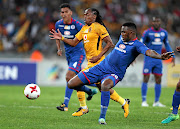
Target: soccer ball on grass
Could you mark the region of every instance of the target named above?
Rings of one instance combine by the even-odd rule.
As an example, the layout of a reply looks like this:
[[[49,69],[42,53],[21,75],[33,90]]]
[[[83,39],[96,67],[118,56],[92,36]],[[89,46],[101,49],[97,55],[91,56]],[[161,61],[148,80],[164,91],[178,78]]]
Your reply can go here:
[[[38,85],[36,84],[28,84],[25,88],[24,90],[24,94],[27,98],[32,100],[37,99],[40,95],[40,89]]]

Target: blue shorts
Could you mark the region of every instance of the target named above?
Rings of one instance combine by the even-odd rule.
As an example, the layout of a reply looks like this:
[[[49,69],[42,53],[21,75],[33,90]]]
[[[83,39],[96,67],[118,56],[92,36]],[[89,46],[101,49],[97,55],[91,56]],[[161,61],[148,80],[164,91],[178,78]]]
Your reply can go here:
[[[68,58],[66,55],[66,58],[68,62],[68,66],[69,66],[68,70],[75,72],[77,75],[81,70],[81,66],[85,58],[85,55],[80,53],[81,54],[77,53],[76,54],[72,54],[72,56],[68,56]]]
[[[143,74],[146,75],[150,75],[148,74],[152,73],[156,75],[160,75],[161,77],[162,73],[162,69],[163,65],[162,67],[162,61],[151,61],[153,62],[149,61],[145,61],[144,63]]]
[[[103,72],[101,68],[101,67],[98,66],[100,65],[97,65],[93,67],[84,71],[81,71],[78,75],[78,76],[83,83],[86,84],[91,84],[99,82],[103,83],[102,82],[107,79],[111,79],[113,81],[114,87],[120,80],[116,74],[108,73]]]

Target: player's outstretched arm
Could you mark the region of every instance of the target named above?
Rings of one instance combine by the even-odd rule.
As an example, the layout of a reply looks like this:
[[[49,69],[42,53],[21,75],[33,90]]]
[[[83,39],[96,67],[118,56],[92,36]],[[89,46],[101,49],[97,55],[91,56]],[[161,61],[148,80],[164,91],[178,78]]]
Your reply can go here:
[[[80,42],[76,37],[74,39],[70,39],[64,38],[58,28],[57,31],[57,32],[53,29],[50,31],[51,35],[49,35],[50,39],[52,39],[61,40],[70,45],[74,47],[75,46]]]
[[[177,46],[176,49],[176,51],[180,53],[180,46]]]
[[[161,54],[161,55],[156,52],[156,51],[150,49],[148,50],[147,50],[145,54],[148,56],[152,57],[153,58],[159,59],[166,60],[172,57],[174,52],[168,52]]]

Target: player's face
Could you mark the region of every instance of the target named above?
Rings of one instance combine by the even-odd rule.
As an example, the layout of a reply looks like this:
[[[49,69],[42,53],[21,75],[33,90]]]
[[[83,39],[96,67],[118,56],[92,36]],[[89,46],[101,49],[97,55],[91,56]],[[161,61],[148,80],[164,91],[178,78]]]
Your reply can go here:
[[[121,29],[122,41],[125,42],[129,42],[131,38],[130,35],[131,37],[131,32],[128,28],[127,26],[122,26]]]
[[[94,21],[95,23],[96,16],[92,13],[90,9],[86,9],[84,13],[84,21],[87,25],[91,25]]]
[[[65,23],[69,23],[71,21],[72,13],[72,12],[69,8],[65,7],[66,8],[61,8],[61,10],[60,14],[63,19]]]
[[[155,18],[154,16],[152,23],[152,25],[155,30],[159,30],[161,23],[161,19],[159,18]]]

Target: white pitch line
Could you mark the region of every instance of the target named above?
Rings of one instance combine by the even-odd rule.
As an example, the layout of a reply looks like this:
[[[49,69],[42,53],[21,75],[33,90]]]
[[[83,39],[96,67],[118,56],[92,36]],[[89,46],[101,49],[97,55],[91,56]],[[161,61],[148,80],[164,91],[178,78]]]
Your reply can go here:
[[[16,108],[19,107],[19,108],[40,108],[41,109],[41,108],[46,108],[46,109],[55,109],[55,107],[47,107],[47,106],[16,106],[14,105],[12,107]],[[108,112],[115,112],[115,113],[120,113],[120,111],[119,110],[112,110],[112,109],[108,109]],[[155,114],[169,114],[169,113],[164,113],[164,112],[149,112],[149,113],[155,113]],[[99,109],[95,109],[93,108],[93,109],[91,108],[91,109],[89,109],[90,111],[100,112],[100,108]],[[1,108],[5,108],[10,106],[6,106],[6,105],[0,105]],[[122,109],[121,109],[122,110]],[[122,111],[121,112],[122,112]]]

